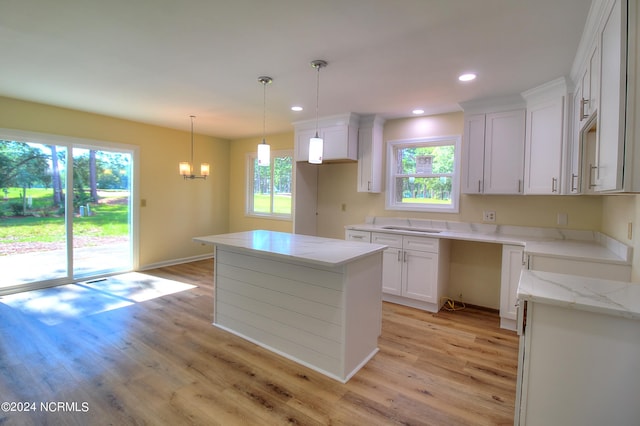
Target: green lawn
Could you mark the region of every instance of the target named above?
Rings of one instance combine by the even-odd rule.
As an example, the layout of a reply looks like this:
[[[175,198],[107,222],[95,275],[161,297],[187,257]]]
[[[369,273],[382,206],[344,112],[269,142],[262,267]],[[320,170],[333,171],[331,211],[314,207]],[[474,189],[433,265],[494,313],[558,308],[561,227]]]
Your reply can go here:
[[[451,204],[451,200],[449,199],[447,200],[431,198],[403,198],[402,201],[403,203],[407,203],[434,204]]]
[[[285,214],[289,215],[292,213],[291,204],[291,195],[274,195],[274,214]],[[258,213],[270,213],[270,196],[267,194],[254,194],[254,211]]]
[[[52,203],[52,190],[36,189],[29,189],[27,195],[32,196],[32,209],[28,210],[27,216],[7,217],[13,211],[8,207],[12,203],[21,203],[21,190],[14,188],[9,188],[9,201],[2,201],[0,208],[4,213],[4,217],[0,217],[0,243],[5,242],[57,242],[65,240],[65,220],[63,215],[59,215],[57,211],[49,211],[46,215],[42,215],[44,210],[49,210]],[[102,237],[125,236],[129,234],[128,204],[91,203],[92,216],[82,217],[74,216],[73,223],[73,231],[75,236],[98,236]]]

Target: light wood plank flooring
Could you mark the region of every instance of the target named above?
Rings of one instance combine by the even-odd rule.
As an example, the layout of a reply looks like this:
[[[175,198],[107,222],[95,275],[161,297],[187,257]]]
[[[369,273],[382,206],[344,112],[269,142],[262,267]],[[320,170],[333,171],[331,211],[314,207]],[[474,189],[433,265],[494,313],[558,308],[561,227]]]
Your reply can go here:
[[[0,425],[144,425],[281,425],[285,424],[308,425],[348,424],[353,425],[513,425],[517,356],[517,335],[499,328],[498,314],[475,309],[434,314],[387,303],[383,307],[383,331],[379,341],[380,352],[345,385],[276,355],[212,326],[212,261],[208,260],[153,270],[145,273],[197,285],[194,289],[131,305],[126,307],[49,326],[0,303],[0,402],[36,403],[36,410],[28,413],[0,412]],[[47,403],[50,411],[42,411],[40,403]]]

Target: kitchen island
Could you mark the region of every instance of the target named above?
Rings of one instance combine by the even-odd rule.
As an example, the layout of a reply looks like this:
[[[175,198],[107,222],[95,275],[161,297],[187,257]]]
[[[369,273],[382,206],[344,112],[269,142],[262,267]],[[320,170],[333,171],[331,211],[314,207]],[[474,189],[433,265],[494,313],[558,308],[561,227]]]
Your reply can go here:
[[[197,237],[193,241],[214,245],[214,325],[344,383],[358,371],[378,351],[377,340],[381,330],[382,284],[382,252],[386,246],[279,232],[258,230],[252,231]]]
[[[636,283],[538,271],[523,270],[516,295],[520,303],[518,327],[520,332],[520,341],[515,420],[514,425],[637,425],[640,418],[640,407],[638,396],[640,392],[640,286]]]

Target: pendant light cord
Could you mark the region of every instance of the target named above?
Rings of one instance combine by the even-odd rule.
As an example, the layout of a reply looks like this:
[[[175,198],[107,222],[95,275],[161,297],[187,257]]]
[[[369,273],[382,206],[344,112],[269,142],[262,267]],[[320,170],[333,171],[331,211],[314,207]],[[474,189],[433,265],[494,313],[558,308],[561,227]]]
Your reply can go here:
[[[263,81],[263,136],[262,143],[264,144],[266,141],[266,89],[267,81]]]
[[[321,67],[319,64],[317,67],[316,65],[317,73],[317,83],[316,104],[316,130],[315,137],[318,138],[318,127],[319,117],[318,119],[319,113],[319,93],[320,75],[320,71]]]
[[[193,115],[190,116],[191,120],[191,161],[190,165],[191,169],[191,173],[193,173],[194,161],[194,136],[193,123],[193,119],[196,117]]]

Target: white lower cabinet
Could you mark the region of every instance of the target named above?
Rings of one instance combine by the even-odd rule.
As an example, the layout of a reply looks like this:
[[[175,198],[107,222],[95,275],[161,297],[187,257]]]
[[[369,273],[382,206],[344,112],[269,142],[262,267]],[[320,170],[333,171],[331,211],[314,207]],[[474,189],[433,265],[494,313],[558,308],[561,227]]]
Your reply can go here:
[[[524,259],[524,249],[522,246],[508,245],[503,245],[502,250],[501,282],[500,293],[500,326],[505,329],[516,330],[516,322],[518,310],[517,307],[517,290],[521,272],[525,264]]]
[[[640,393],[640,370],[637,363],[640,358],[640,324],[638,320],[596,312],[585,311],[566,306],[522,301],[522,314],[518,320],[521,331],[516,394],[516,407],[514,424],[523,426],[548,425],[578,426],[589,425],[637,425],[640,418],[640,405],[637,400]]]
[[[371,242],[371,232],[365,231],[356,230],[348,229],[345,233],[345,240],[350,241]]]
[[[383,252],[383,299],[388,301],[418,308],[437,313],[442,304],[440,299],[444,292],[448,278],[449,260],[449,241],[444,239],[381,233],[373,232],[371,238],[371,243],[384,244],[389,247]]]

